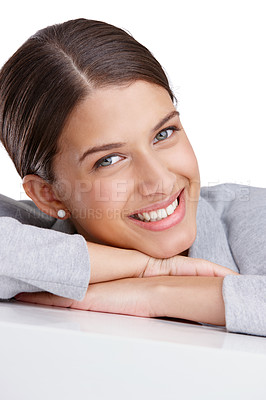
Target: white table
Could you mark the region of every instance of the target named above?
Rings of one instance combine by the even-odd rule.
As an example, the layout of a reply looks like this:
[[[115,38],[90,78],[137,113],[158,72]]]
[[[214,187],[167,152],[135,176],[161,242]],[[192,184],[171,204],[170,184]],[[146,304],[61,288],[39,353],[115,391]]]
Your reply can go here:
[[[182,399],[226,400],[251,399],[257,400],[266,399],[266,338],[226,332],[223,327],[205,326],[172,320],[126,316],[113,314],[91,312],[20,303],[15,301],[0,302],[0,396],[1,400],[39,400],[46,399],[71,400],[88,399],[93,400],[114,399],[118,400],[145,399],[149,400]]]

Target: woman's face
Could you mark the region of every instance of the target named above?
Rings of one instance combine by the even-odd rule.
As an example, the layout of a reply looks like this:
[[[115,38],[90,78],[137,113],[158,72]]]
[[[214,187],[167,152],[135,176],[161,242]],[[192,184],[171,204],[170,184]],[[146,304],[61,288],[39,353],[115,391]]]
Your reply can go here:
[[[181,124],[179,117],[167,91],[163,87],[142,81],[137,81],[127,86],[119,86],[96,90],[85,100],[76,107],[70,116],[59,140],[59,151],[54,164],[55,174],[59,183],[52,188],[71,214],[71,219],[79,233],[89,241],[124,248],[135,249],[157,258],[166,258],[185,252],[194,242],[196,235],[196,215],[200,189],[200,177],[196,157]],[[183,189],[178,208],[174,201]],[[148,222],[149,217],[154,220]]]

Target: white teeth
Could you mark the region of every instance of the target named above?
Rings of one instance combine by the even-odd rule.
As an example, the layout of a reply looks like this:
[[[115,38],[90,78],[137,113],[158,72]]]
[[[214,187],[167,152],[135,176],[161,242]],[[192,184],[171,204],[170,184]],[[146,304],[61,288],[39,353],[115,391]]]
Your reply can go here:
[[[157,213],[158,212],[152,211],[148,214],[150,214],[150,220],[152,221],[156,221],[158,216]]]
[[[149,213],[145,213],[144,211],[143,215],[145,219],[145,220],[150,221],[151,218],[150,217]]]
[[[158,221],[162,219],[166,218],[173,213],[179,204],[179,202],[176,198],[175,201],[165,209],[160,209],[155,211],[139,213],[137,214],[139,219],[145,222],[149,222],[149,221],[153,222],[154,221]]]
[[[164,218],[164,215],[165,211],[166,210],[160,209],[157,211],[158,219],[160,219]],[[167,214],[166,215],[167,217]]]
[[[168,215],[171,215],[174,211],[175,209],[173,205],[169,205],[166,209]]]
[[[142,214],[139,214],[138,212],[138,217],[140,220],[144,220],[145,219]]]
[[[160,210],[162,214],[162,218],[166,218],[167,217],[167,213],[165,209],[162,209]]]

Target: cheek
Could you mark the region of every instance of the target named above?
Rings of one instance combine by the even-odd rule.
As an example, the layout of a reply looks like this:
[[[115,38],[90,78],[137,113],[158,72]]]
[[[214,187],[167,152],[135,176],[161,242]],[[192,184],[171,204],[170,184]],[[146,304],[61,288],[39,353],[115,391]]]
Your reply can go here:
[[[76,189],[75,193],[76,193],[74,201],[76,207],[80,207],[94,209],[98,209],[102,210],[104,215],[106,210],[113,209],[118,209],[122,208],[127,200],[129,191],[128,184],[128,179],[122,179],[116,180],[109,178],[105,178],[96,180],[92,183],[84,182],[83,186]]]
[[[186,142],[184,142],[177,147],[172,153],[169,157],[167,161],[171,163],[171,169],[175,168],[175,172],[178,172],[179,174],[192,179],[197,179],[199,176],[199,172],[197,160],[194,152],[190,144]]]

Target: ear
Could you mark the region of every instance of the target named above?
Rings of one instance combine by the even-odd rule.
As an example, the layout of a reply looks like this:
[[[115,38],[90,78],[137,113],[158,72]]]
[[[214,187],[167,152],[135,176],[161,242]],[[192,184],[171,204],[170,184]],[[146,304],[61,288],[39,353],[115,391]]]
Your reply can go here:
[[[57,198],[51,185],[37,175],[31,174],[32,175],[27,175],[23,178],[22,183],[24,189],[26,193],[33,201],[40,210],[45,213],[55,218],[58,218],[57,212],[62,209],[66,212],[66,216],[59,219],[65,219],[69,218],[71,214],[67,209],[65,205]]]

